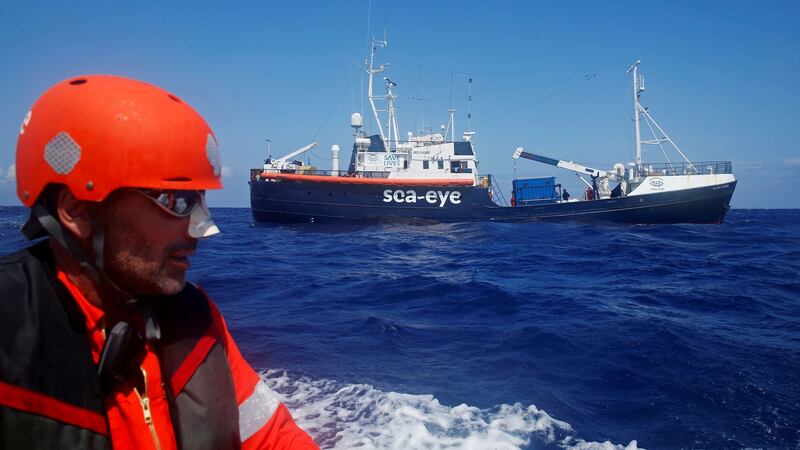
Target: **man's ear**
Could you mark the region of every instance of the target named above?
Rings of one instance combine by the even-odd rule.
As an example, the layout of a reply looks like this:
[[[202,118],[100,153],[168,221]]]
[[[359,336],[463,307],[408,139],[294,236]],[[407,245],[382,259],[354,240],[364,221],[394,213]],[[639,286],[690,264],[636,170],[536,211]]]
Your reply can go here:
[[[64,228],[76,237],[80,239],[88,239],[91,235],[91,212],[88,202],[77,199],[68,188],[60,190],[57,196],[56,209],[57,218]]]

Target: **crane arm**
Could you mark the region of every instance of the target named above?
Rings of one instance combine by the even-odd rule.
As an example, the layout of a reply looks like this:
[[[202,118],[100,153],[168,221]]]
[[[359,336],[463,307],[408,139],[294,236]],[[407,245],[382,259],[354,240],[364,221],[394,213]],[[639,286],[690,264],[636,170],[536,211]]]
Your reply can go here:
[[[313,142],[296,150],[295,150],[284,156],[280,158],[274,159],[268,164],[265,164],[265,169],[269,168],[274,169],[283,169],[286,162],[299,155],[317,146],[318,144],[317,142]]]
[[[571,161],[562,160],[558,160],[535,154],[524,151],[522,147],[518,147],[513,155],[514,159],[522,158],[539,162],[565,169],[578,173],[587,174],[593,177],[606,177],[610,175],[607,171],[595,169],[578,164]]]

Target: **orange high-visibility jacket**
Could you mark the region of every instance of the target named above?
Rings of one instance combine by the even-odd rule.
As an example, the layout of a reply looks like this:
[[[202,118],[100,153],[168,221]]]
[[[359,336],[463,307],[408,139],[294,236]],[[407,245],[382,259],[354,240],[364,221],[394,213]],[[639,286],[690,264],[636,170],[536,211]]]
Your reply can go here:
[[[0,448],[79,447],[126,449],[235,448],[316,449],[313,440],[295,424],[286,408],[243,358],[230,335],[218,310],[204,294],[188,283],[182,294],[159,299],[154,305],[163,336],[155,345],[147,343],[140,368],[142,377],[138,387],[119,389],[110,394],[102,394],[94,372],[104,344],[103,311],[91,304],[65,274],[48,265],[49,254],[38,245],[0,260],[0,294],[16,306],[20,324],[17,330],[2,330],[3,336],[25,336],[34,341],[22,343],[9,355],[7,345],[0,352]],[[74,364],[64,366],[60,377],[52,375],[54,363],[64,356]],[[38,281],[37,286],[20,286],[27,281]],[[0,313],[10,313],[0,304]]]

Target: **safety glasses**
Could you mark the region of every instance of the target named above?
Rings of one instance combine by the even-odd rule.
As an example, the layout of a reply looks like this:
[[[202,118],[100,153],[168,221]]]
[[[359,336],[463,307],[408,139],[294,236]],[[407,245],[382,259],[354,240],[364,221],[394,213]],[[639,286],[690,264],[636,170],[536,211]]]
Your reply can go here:
[[[204,191],[192,190],[163,190],[141,189],[130,189],[133,191],[141,194],[154,202],[166,212],[177,217],[186,217],[191,215],[195,207],[203,203],[204,195]]]

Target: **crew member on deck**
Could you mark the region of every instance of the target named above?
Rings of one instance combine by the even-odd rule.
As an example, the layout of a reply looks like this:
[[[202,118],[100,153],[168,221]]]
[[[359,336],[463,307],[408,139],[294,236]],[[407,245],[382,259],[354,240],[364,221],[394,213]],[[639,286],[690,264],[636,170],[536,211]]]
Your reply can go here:
[[[203,118],[179,97],[147,83],[114,76],[84,76],[62,81],[43,94],[27,113],[19,133],[16,157],[17,196],[32,212],[22,231],[30,239],[48,237],[0,261],[0,448],[226,449],[243,448],[316,449],[313,439],[296,425],[287,409],[240,354],[217,308],[204,291],[185,280],[198,240],[218,233],[204,200],[205,190],[221,188],[219,154],[215,137]]]
[[[570,195],[566,189],[563,190],[562,198],[565,202],[569,200],[570,196]]]

